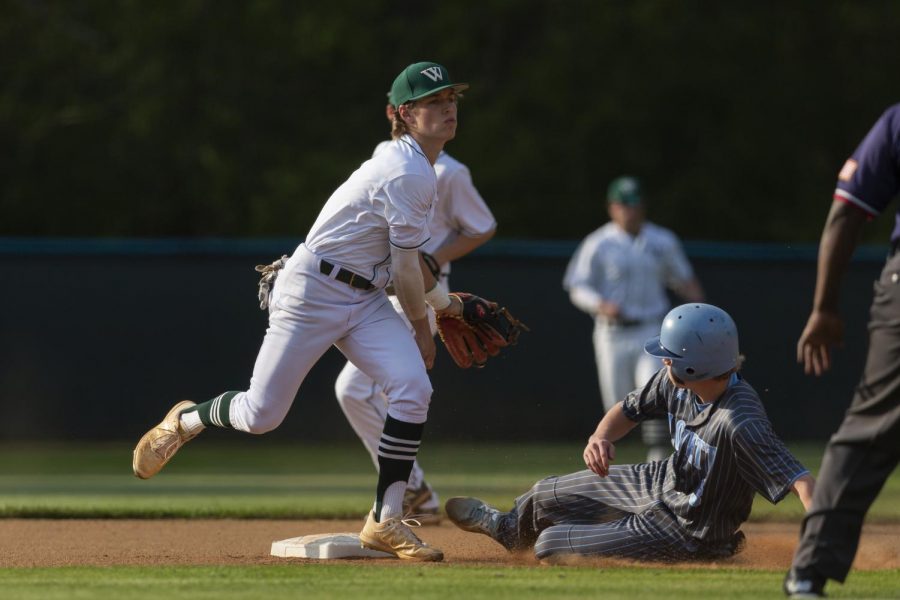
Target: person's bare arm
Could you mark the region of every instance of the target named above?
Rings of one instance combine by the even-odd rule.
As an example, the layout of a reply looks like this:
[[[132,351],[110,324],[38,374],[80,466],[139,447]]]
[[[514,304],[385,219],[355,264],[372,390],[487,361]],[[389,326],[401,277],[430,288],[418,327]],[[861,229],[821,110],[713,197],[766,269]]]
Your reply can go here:
[[[791,491],[797,495],[807,512],[810,510],[815,484],[815,480],[811,475],[807,474],[795,480],[791,487]]]
[[[402,308],[413,328],[415,340],[426,368],[431,369],[435,360],[436,350],[427,317],[426,306],[426,274],[421,271],[421,261],[418,251],[414,249],[403,249],[395,246],[391,246],[393,274],[393,286]]]
[[[594,433],[590,436],[583,453],[583,457],[586,465],[590,470],[602,477],[608,476],[609,466],[615,458],[615,449],[614,442],[619,440],[636,427],[638,423],[628,418],[622,408],[622,402],[618,402],[601,420]]]
[[[695,276],[680,285],[674,290],[684,301],[689,303],[694,302],[703,302],[705,299],[705,293],[699,281]]]
[[[843,277],[858,242],[867,217],[863,211],[843,201],[835,200],[832,205],[820,240],[816,284],[812,311],[797,346],[797,360],[804,365],[804,373],[821,375],[831,367],[831,347],[843,343],[843,322],[839,313],[839,293]]]
[[[470,236],[460,233],[453,237],[432,253],[432,255],[441,266],[458,259],[468,254],[488,241],[493,237],[496,231],[496,227],[484,233],[474,236]]]

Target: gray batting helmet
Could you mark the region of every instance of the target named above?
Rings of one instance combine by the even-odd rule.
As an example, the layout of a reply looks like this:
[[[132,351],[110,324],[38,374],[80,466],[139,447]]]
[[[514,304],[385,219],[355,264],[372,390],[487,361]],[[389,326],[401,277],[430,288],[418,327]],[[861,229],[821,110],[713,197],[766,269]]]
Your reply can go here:
[[[676,307],[667,314],[662,325],[660,335],[648,340],[645,345],[645,352],[653,356],[672,360],[672,372],[683,381],[694,381],[712,378],[730,370],[738,365],[739,350],[737,328],[731,317],[723,310],[713,305],[698,303],[691,303]]]

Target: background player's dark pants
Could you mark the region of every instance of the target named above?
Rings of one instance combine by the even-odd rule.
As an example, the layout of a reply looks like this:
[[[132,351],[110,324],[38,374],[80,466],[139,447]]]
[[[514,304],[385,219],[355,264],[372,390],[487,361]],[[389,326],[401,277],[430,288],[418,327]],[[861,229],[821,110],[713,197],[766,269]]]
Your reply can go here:
[[[823,576],[843,582],[851,566],[857,550],[863,521],[866,513],[900,458],[900,252],[890,258],[876,283],[869,324],[870,335],[868,355],[862,377],[843,422],[828,444],[818,478],[811,510],[804,521],[800,544],[795,553],[793,568],[801,572],[812,570]]]

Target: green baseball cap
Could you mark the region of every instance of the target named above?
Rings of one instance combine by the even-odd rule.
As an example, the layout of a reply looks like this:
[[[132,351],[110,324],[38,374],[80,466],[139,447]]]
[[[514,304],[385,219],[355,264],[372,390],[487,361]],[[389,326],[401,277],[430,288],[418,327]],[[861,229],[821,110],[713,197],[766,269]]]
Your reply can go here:
[[[628,176],[623,176],[615,179],[610,183],[607,194],[607,199],[608,203],[619,203],[627,205],[638,205],[643,203],[641,185],[638,179]]]
[[[397,77],[393,83],[388,97],[391,104],[396,107],[411,101],[431,95],[447,88],[452,88],[458,91],[466,90],[469,86],[465,83],[453,83],[446,68],[435,62],[419,62],[406,67]]]

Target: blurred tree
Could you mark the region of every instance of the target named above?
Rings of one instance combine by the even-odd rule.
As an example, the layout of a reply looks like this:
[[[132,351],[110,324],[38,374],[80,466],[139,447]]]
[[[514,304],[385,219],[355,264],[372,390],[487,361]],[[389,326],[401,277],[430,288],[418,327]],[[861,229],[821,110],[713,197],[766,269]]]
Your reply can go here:
[[[900,19],[900,4],[889,2],[712,3],[468,0],[411,9],[386,0],[309,2],[183,0],[179,2],[6,0],[0,3],[0,235],[201,236],[303,236],[330,193],[389,133],[383,117],[384,95],[397,71],[415,60],[438,60],[473,85],[462,105],[460,135],[448,149],[471,166],[477,184],[496,212],[503,237],[580,238],[604,219],[603,194],[609,179],[626,172],[643,177],[649,191],[652,217],[690,239],[817,241],[838,168],[880,111],[900,99],[900,50],[895,25]],[[881,241],[889,220],[881,219],[868,238]]]

